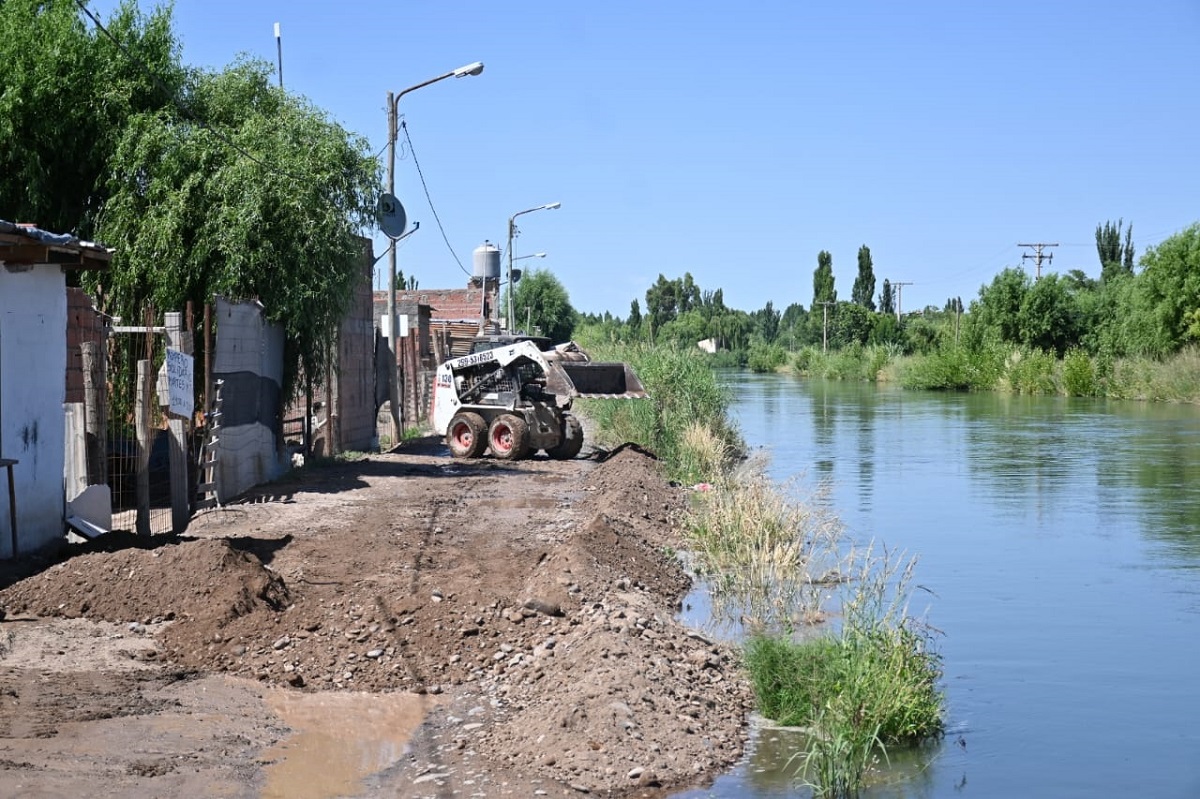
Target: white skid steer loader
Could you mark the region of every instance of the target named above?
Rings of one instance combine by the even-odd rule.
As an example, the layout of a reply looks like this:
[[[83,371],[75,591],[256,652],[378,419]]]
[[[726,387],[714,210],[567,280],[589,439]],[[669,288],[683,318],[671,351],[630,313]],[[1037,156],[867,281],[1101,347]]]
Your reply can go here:
[[[533,341],[525,340],[504,344],[447,361],[438,368],[434,385],[433,422],[436,433],[444,436],[454,458],[479,458],[488,448],[497,459],[517,460],[542,450],[553,459],[573,459],[581,450],[585,439],[580,421],[568,412],[575,397],[618,398],[643,398],[648,396],[638,378],[626,363],[597,363],[571,343],[543,353]]]

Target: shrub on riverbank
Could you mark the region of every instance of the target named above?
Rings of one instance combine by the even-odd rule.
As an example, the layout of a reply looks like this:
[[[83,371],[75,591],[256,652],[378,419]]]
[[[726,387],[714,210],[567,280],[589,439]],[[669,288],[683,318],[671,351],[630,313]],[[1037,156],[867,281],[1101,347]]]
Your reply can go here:
[[[731,623],[743,622],[752,629],[783,635],[821,620],[826,588],[839,579],[838,566],[843,527],[837,517],[823,509],[821,498],[813,495],[802,502],[793,501],[781,487],[768,481],[754,465],[725,475],[696,498],[682,528],[698,573],[705,578],[711,591],[714,614]]]
[[[582,341],[581,345],[598,361],[627,361],[635,370],[650,397],[645,400],[582,400],[579,407],[596,422],[601,442],[612,444],[635,442],[654,452],[663,460],[672,479],[689,484],[714,479],[729,459],[740,454],[744,448],[742,439],[728,418],[729,396],[699,350]]]
[[[583,405],[607,442],[635,441],[656,451],[676,480],[708,480],[707,491],[698,491],[682,529],[696,569],[709,584],[714,612],[756,634],[747,645],[747,663],[762,713],[787,723],[802,723],[811,729],[809,750],[804,754],[805,775],[822,796],[847,795],[858,788],[872,760],[892,745],[918,741],[941,731],[940,659],[931,647],[927,629],[907,615],[907,589],[913,562],[899,572],[887,559],[843,557],[842,525],[818,494],[793,502],[791,493],[767,480],[754,463],[733,469],[743,444],[727,415],[729,399],[701,354],[667,347],[606,346],[581,342],[597,359],[628,361],[637,372],[653,400],[625,402],[592,400]],[[839,630],[797,645],[792,639],[796,630],[823,620],[822,609],[832,590],[841,593]],[[864,347],[844,360],[859,376],[865,368],[879,369],[879,349],[869,358]],[[843,565],[852,578],[842,579]]]
[[[863,786],[872,764],[892,746],[916,744],[942,734],[941,659],[932,646],[932,630],[908,614],[908,590],[915,559],[904,565],[886,558],[877,561],[868,556],[855,578],[848,582],[842,604],[842,623],[838,632],[797,642],[781,637],[754,637],[746,646],[746,659],[761,712],[783,725],[807,727],[809,746],[803,755],[801,771],[818,796],[852,796]]]
[[[923,355],[910,356],[899,360],[894,366],[904,388],[935,390],[990,390],[1037,395],[1088,396],[1157,401],[1200,402],[1200,348],[1189,348],[1164,361],[1143,357],[1114,359],[1104,356],[1093,356],[1078,348],[1068,350],[1060,361],[1044,350],[1022,348],[1006,351],[994,346],[974,351],[948,347]]]
[[[803,347],[794,354],[791,361],[791,368],[803,376],[843,380],[877,381],[890,363],[900,356],[900,348],[892,344],[880,344],[862,345],[855,343],[841,349],[826,351],[816,346]]]

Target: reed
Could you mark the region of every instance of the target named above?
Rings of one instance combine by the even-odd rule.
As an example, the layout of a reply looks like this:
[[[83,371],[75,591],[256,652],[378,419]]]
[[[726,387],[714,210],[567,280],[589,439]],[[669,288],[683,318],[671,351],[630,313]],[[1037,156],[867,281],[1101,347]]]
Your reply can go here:
[[[819,797],[852,796],[865,785],[873,765],[887,758],[888,747],[913,745],[941,735],[944,698],[937,684],[942,676],[941,659],[933,646],[933,630],[909,614],[909,593],[916,560],[875,554],[870,549],[854,558],[853,577],[843,585],[840,628],[834,632],[800,641],[782,636],[756,636],[746,646],[746,662],[761,712],[782,724],[804,727],[808,733],[808,747],[798,758],[798,771]]]

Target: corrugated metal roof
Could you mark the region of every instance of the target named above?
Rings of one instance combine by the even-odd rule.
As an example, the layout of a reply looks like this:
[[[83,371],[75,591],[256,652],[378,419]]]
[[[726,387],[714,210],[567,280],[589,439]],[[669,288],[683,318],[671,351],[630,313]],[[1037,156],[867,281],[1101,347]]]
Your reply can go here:
[[[0,263],[13,266],[28,266],[50,264],[60,265],[66,268],[100,269],[106,268],[114,251],[97,243],[81,240],[68,234],[58,234],[40,229],[33,225],[17,224],[0,219]]]

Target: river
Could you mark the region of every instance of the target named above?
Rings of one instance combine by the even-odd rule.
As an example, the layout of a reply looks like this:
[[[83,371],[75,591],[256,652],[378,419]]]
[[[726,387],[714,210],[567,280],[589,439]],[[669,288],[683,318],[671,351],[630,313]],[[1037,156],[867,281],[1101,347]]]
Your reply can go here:
[[[733,389],[735,415],[749,446],[770,451],[770,475],[782,483],[797,477],[806,485],[828,480],[830,504],[857,542],[875,541],[920,557],[915,581],[926,588],[913,602],[944,635],[937,640],[944,659],[947,735],[941,743],[914,756],[897,758],[888,784],[865,791],[864,797],[979,797],[1200,797],[1200,408],[1187,405],[1004,395],[914,392],[884,385],[816,381],[737,372],[724,377]],[[786,777],[790,741],[769,731],[762,734],[748,762],[704,790],[685,792],[680,798],[804,796]]]

